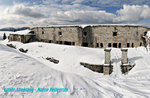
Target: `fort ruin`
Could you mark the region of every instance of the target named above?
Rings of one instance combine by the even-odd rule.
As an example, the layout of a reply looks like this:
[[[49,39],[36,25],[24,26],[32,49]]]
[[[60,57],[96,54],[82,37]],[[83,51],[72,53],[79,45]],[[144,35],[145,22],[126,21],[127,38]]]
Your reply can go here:
[[[122,58],[121,62],[122,64],[120,66],[122,70],[122,73],[126,73],[132,69],[135,65],[136,64],[131,65],[130,63],[129,65],[127,54],[127,48],[136,48],[140,46],[144,46],[145,47],[150,44],[150,40],[149,40],[148,36],[146,36],[148,31],[150,31],[150,28],[142,26],[134,25],[96,25],[94,26],[87,26],[83,27],[79,26],[62,26],[42,27],[38,27],[32,28],[30,34],[24,35],[14,34],[10,34],[9,39],[9,41],[19,41],[25,43],[31,42],[34,41],[38,41],[50,43],[60,44],[65,45],[80,46],[96,48],[103,48],[105,52],[105,60],[104,64],[100,65],[90,64],[82,62],[80,62],[80,64],[92,70],[98,72],[106,74],[104,75],[111,74],[112,72],[114,64],[113,66],[111,63],[111,56],[110,54],[111,50],[110,48],[112,47],[117,48],[121,48],[122,54]]]
[[[10,34],[9,40],[12,41],[20,41],[24,43],[30,42],[33,41],[39,41],[51,43],[67,45],[82,46],[86,47],[101,48],[106,48],[110,47],[119,48],[135,48],[139,46],[146,46],[146,39],[142,36],[146,36],[147,33],[150,29],[150,28],[142,26],[134,25],[96,25],[94,26],[87,26],[83,27],[79,26],[60,26],[42,27],[35,27],[31,29],[32,33],[33,34],[27,35],[22,35]],[[22,40],[25,38],[29,39],[31,40]],[[33,33],[34,31],[34,35]]]
[[[142,26],[134,25],[96,25],[94,26],[88,26],[81,28],[83,27],[77,26],[62,26],[44,27],[37,27],[30,29],[34,32],[37,41],[41,41],[51,43],[69,45],[82,46],[86,47],[101,48],[106,48],[110,47],[119,48],[128,48],[128,47],[132,48],[140,46],[146,46],[146,39],[142,36],[146,36],[147,33],[150,29],[150,28]]]

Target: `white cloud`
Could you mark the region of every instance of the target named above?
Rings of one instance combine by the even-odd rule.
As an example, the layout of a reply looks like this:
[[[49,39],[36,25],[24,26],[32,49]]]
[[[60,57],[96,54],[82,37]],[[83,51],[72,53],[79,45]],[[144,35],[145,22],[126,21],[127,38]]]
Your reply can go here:
[[[123,5],[123,9],[118,10],[117,12],[119,16],[114,19],[114,22],[137,22],[143,19],[145,19],[150,18],[150,7],[147,5],[140,6],[138,5]]]
[[[93,24],[104,23],[108,23],[112,22],[112,21],[115,16],[116,15],[114,15],[110,13],[108,13],[104,11],[68,11],[64,12],[58,12],[57,14],[53,14],[51,19],[55,22],[59,24]]]
[[[14,14],[23,16],[27,17],[38,18],[46,17],[40,12],[40,10],[35,9],[37,8],[31,7],[27,7],[22,4],[16,4],[16,5],[11,8],[12,9],[6,9],[8,10],[8,14]]]
[[[1,5],[0,10],[2,10],[2,12],[0,14],[0,27],[7,26],[43,26],[57,24],[100,24],[107,23],[105,24],[114,23],[122,23],[129,22],[127,23],[137,22],[143,19],[149,19],[150,17],[150,7],[147,5],[141,5],[143,6],[137,5],[124,5],[122,9],[120,9],[116,12],[116,16],[114,13],[107,12],[96,8],[97,7],[92,7],[85,5],[83,5],[80,3],[84,1],[82,0],[77,0],[75,4],[75,2],[72,3],[72,5],[64,4],[58,5],[60,4],[55,4],[55,3],[43,5],[44,4],[38,5],[32,5],[21,3],[23,4],[16,4],[16,3],[12,6],[2,7]],[[64,1],[62,2],[68,2],[66,1],[68,0]],[[50,1],[52,2],[54,0]],[[56,1],[59,2],[59,0]]]

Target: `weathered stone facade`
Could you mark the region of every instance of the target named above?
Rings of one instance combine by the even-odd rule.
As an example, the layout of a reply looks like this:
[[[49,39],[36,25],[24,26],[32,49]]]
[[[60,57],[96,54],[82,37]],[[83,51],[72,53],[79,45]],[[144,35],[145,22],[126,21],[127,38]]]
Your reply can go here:
[[[135,47],[135,48],[139,46],[145,46],[146,42],[146,41],[143,37],[147,32],[150,28],[145,27],[141,26],[129,25],[98,25],[94,26],[87,26],[83,28],[79,26],[62,26],[44,27],[37,27],[30,29],[35,32],[36,38],[36,40],[41,41],[52,43],[61,44],[71,45],[82,46],[98,48],[117,47],[115,48]]]
[[[93,25],[92,30],[94,37],[94,47],[101,47],[105,48],[110,47],[122,48],[127,47],[134,47],[143,46],[145,45],[144,38],[143,40],[144,33],[148,33],[146,32],[150,29],[145,27],[139,26],[134,26],[130,25],[125,26],[124,24],[124,26],[118,25],[111,26],[107,25],[108,26],[103,25],[105,26],[94,26]]]
[[[24,43],[26,43],[31,42],[35,40],[35,35],[26,35],[14,34],[10,34],[9,37],[9,41],[18,41]]]
[[[61,26],[59,27],[37,27],[30,30],[33,30],[35,32],[36,38],[38,41],[42,41],[52,43],[63,44],[70,45],[74,45],[81,46],[82,40],[82,29],[80,27],[76,26]]]

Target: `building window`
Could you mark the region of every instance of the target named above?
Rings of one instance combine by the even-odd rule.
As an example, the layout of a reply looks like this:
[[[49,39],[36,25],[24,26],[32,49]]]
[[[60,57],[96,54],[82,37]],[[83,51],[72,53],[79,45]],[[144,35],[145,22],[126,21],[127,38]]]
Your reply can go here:
[[[142,46],[142,42],[140,42],[140,46]]]
[[[117,36],[117,32],[113,32],[113,36]]]
[[[127,43],[127,47],[130,47],[130,43]]]
[[[84,32],[83,35],[86,36],[87,36],[87,32]]]
[[[49,43],[52,43],[51,39],[50,41],[49,39]]]
[[[101,45],[101,48],[103,48],[103,43],[99,44]]]
[[[121,48],[121,43],[119,43],[119,48]]]
[[[117,48],[117,43],[113,43],[113,47],[116,48]]]
[[[97,47],[99,47],[99,43],[97,43]]]
[[[134,48],[134,43],[132,43],[132,48]]]
[[[59,35],[62,35],[62,32],[58,32]]]
[[[88,47],[88,43],[82,43],[82,46],[87,47]]]
[[[72,45],[75,45],[75,42],[72,42]]]
[[[65,41],[64,44],[67,45],[71,45],[71,42],[67,41]]]
[[[44,31],[42,31],[42,34],[44,34]]]
[[[111,43],[108,43],[108,47],[111,47]]]
[[[60,41],[59,44],[62,44],[62,41]]]

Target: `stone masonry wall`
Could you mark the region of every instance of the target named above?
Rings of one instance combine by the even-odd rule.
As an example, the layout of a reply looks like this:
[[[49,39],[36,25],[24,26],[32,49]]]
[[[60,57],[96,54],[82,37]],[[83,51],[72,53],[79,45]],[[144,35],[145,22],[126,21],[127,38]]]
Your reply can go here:
[[[122,25],[98,25],[96,26],[89,26],[82,28],[78,26],[68,26],[42,27],[37,27],[30,30],[33,30],[35,32],[36,38],[37,40],[47,42],[60,44],[64,44],[69,42],[70,45],[82,46],[98,48],[116,47],[117,48],[134,47],[143,46],[145,45],[145,41],[142,37],[145,33],[146,32],[150,29],[142,26]]]
[[[67,26],[63,27],[41,27],[32,29],[36,34],[36,38],[39,40],[49,42],[58,43],[56,42],[60,43],[57,41],[62,41],[63,44],[65,41],[68,42],[72,42],[73,44],[73,41],[75,45],[80,46],[81,44],[81,32],[82,32],[80,28],[77,26]]]

